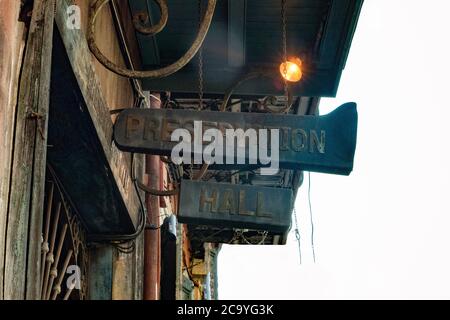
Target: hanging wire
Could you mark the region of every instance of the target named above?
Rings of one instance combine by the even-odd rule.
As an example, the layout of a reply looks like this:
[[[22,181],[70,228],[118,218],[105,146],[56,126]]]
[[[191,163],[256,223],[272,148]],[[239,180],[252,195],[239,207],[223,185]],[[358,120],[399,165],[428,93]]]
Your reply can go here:
[[[315,249],[314,246],[314,226],[312,209],[311,202],[311,174],[312,173],[308,172],[308,194],[309,210],[310,214],[311,232],[311,246],[312,250],[313,258],[314,263],[316,263]]]
[[[199,49],[198,54],[198,76],[199,84],[198,82],[199,100],[199,105],[198,109],[201,110],[203,109],[203,42]],[[198,0],[198,13],[199,17],[198,21],[199,29],[200,29],[202,21],[202,4],[201,0]]]
[[[265,241],[268,235],[268,231],[258,231],[258,236],[259,234],[261,236],[261,240],[255,243],[252,242],[248,240],[247,239],[244,234],[244,232],[241,232],[240,235],[241,238],[246,244],[251,245],[260,245],[264,244]]]
[[[281,0],[281,8],[282,28],[282,39],[283,51],[284,63],[288,62],[287,61],[287,34],[286,27],[287,23],[286,14],[286,0]],[[286,108],[290,107],[289,106],[289,95],[288,84],[286,79],[283,79],[284,83],[284,94],[286,98]]]
[[[126,246],[119,242],[120,243],[111,243],[111,245],[115,247],[120,253],[126,254],[130,254],[134,252],[136,247],[136,245],[135,240],[131,240],[131,242]]]
[[[121,22],[119,18],[119,8],[118,8],[115,0],[111,2],[111,7],[118,30],[120,37],[121,42],[129,64],[131,70],[135,71],[135,68],[130,52],[126,43],[126,39],[124,29]],[[143,93],[141,83],[136,79],[131,79],[134,88],[139,98],[143,100],[148,108],[150,107],[150,102],[147,96]],[[151,12],[148,6],[148,1],[147,3],[147,12]],[[160,99],[153,95],[150,95],[154,98]]]
[[[297,215],[295,207],[294,208],[293,212],[294,214],[295,228],[294,232],[296,239],[298,243],[299,257],[299,263],[302,264],[301,244],[301,238],[299,228]]]
[[[282,38],[283,52],[283,56],[286,63],[287,60],[287,42],[286,19],[286,0],[281,0],[281,8],[282,28]]]

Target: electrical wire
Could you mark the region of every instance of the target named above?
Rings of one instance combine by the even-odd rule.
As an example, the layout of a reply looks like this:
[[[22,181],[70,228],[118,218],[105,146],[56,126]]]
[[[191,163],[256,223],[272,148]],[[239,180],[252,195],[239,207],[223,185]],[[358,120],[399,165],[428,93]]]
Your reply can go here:
[[[139,224],[135,232],[130,234],[123,234],[107,235],[99,234],[90,236],[93,242],[109,242],[113,245],[113,242],[117,242],[121,243],[128,242],[137,238],[143,231],[143,230],[147,228],[147,216],[144,204],[137,185],[137,180],[135,176],[134,163],[134,155],[132,152],[131,157],[131,178],[136,192],[140,206],[140,215]]]
[[[174,189],[170,190],[161,190],[153,189],[147,186],[141,182],[137,180],[137,184],[138,188],[153,196],[170,196],[177,195],[179,191],[179,190],[176,186]]]
[[[299,263],[302,264],[301,244],[301,236],[300,234],[298,222],[297,215],[295,207],[294,207],[293,211],[294,215],[294,219],[296,228],[295,229],[294,231],[296,239],[298,243],[299,257]]]
[[[121,245],[121,243],[111,243],[111,245],[115,247],[120,253],[127,254],[133,253],[135,251],[136,245],[135,240],[132,240],[130,245],[126,247]]]
[[[242,240],[244,240],[245,243],[249,245],[260,245],[264,244],[265,241],[268,235],[268,231],[264,231],[262,232],[258,232],[258,234],[262,236],[262,238],[259,242],[255,243],[251,243],[253,242],[247,240],[245,237],[243,231],[240,235]]]
[[[309,210],[310,214],[311,232],[311,246],[312,250],[313,258],[314,263],[316,263],[316,258],[314,244],[314,225],[312,209],[311,202],[311,174],[312,173],[308,172],[308,194]]]
[[[116,4],[116,0],[112,0],[110,4],[111,4],[111,8],[120,39],[121,45],[123,49],[125,55],[128,61],[128,63],[132,70],[135,69],[133,61],[125,39],[123,27],[119,17],[119,10]],[[133,87],[140,99],[141,99],[146,103],[147,107],[150,107],[150,102],[147,97],[142,91],[140,82],[136,79],[130,79]],[[159,99],[155,96],[152,97]]]
[[[219,107],[219,111],[227,111],[228,104],[235,89],[239,87],[243,83],[249,80],[262,77],[276,79],[278,79],[278,75],[274,71],[270,69],[266,70],[262,70],[250,71],[249,73],[245,74],[234,83],[226,90],[221,106]],[[270,107],[266,104],[260,104],[266,111],[273,113],[288,113],[293,104],[293,97],[290,91],[288,89],[287,96],[287,101],[286,106],[278,109],[274,109]]]

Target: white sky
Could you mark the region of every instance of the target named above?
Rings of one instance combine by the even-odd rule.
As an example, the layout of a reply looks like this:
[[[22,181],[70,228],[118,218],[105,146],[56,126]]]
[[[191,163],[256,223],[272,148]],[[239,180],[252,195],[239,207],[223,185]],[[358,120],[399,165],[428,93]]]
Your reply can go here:
[[[359,120],[358,139],[353,173],[348,177],[311,173],[311,192],[315,232],[315,247],[317,263],[313,265],[309,237],[310,228],[307,195],[307,182],[301,187],[296,202],[302,236],[302,252],[303,264],[299,265],[297,244],[292,231],[287,246],[224,246],[219,256],[219,299],[383,299],[450,298],[450,102],[450,0],[365,0],[362,12],[336,99],[322,99],[320,113],[327,113],[345,102],[354,101],[358,103]]]

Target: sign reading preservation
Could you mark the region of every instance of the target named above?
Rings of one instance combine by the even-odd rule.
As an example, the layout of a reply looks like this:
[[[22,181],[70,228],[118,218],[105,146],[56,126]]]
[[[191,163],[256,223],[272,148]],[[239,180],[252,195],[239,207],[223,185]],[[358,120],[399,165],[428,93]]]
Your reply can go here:
[[[209,225],[222,227],[239,228],[245,228],[283,233],[289,229],[291,220],[292,202],[292,190],[284,188],[273,188],[234,184],[209,182],[186,180],[182,180],[180,192],[180,203],[178,219],[181,223],[187,223],[201,225]]]
[[[356,145],[357,125],[356,103],[346,103],[329,114],[320,116],[277,115],[271,114],[178,110],[164,109],[128,109],[120,113],[114,127],[114,139],[118,148],[123,151],[137,152],[161,155],[169,155],[176,164],[207,163],[214,168],[238,169],[244,167],[259,167],[266,168],[268,174],[276,173],[281,168],[347,175],[352,171]]]

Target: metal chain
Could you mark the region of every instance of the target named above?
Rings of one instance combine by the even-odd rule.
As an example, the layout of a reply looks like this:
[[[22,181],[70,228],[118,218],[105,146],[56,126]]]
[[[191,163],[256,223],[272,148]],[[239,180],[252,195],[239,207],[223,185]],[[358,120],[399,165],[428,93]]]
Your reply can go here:
[[[202,44],[199,49],[198,54],[198,77],[199,81],[198,85],[199,99],[199,110],[203,109],[203,44]],[[199,28],[200,28],[202,21],[202,4],[201,0],[198,0],[198,15],[199,17],[198,22]]]
[[[282,40],[283,50],[284,60],[287,61],[287,40],[286,23],[287,25],[286,18],[286,0],[281,0],[281,8],[282,28]]]
[[[294,231],[296,239],[298,243],[299,256],[299,260],[300,264],[302,263],[301,246],[301,241],[299,228],[298,224],[298,220],[296,210],[294,206],[293,214],[294,212],[295,229]]]
[[[203,108],[203,41],[198,52],[198,64],[199,94],[199,105],[198,110],[202,110]],[[201,167],[199,175],[195,177],[195,180],[201,180],[204,175],[207,171],[209,166],[207,163],[203,163],[202,167]],[[198,5],[199,25],[199,29],[201,28],[202,20],[202,1],[198,0]]]
[[[194,179],[194,176],[193,169],[194,171],[193,167],[192,160],[191,158],[191,163],[189,165],[189,179],[192,180]]]
[[[282,43],[283,49],[284,63],[288,62],[287,61],[287,33],[286,29],[287,25],[286,12],[286,0],[281,0],[281,4],[282,32]],[[286,98],[286,107],[288,107],[289,101],[288,88],[288,84],[286,79],[282,79],[284,80],[284,94]]]
[[[234,243],[234,241],[239,240],[240,236],[241,238],[242,231],[240,230],[234,230],[234,233],[232,239],[227,243],[230,244]]]

